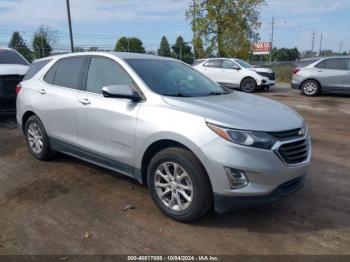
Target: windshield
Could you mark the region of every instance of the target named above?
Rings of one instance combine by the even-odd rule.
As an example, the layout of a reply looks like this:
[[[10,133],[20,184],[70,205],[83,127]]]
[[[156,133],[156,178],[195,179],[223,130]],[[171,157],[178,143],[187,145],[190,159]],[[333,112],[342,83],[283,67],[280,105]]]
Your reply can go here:
[[[28,62],[20,56],[17,52],[12,50],[8,50],[0,49],[0,64],[13,64],[28,65]]]
[[[235,63],[236,61],[241,67],[246,68],[252,68],[253,66],[243,60],[239,59],[235,59]]]
[[[226,94],[230,92],[216,84],[191,67],[177,61],[171,60],[149,59],[125,59],[128,63],[154,92],[162,95],[173,96],[180,96],[187,97],[202,96]]]

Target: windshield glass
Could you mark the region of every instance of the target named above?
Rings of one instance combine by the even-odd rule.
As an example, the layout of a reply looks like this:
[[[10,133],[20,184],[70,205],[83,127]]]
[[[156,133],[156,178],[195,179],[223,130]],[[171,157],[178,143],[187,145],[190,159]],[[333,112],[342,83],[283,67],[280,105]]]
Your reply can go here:
[[[218,84],[210,80],[191,67],[179,62],[172,60],[148,59],[126,59],[127,62],[153,91],[161,95],[174,96],[182,96],[187,97],[202,96],[226,94],[229,92]]]
[[[18,53],[12,50],[8,50],[0,49],[0,64],[13,64],[28,65],[28,62],[21,57]]]
[[[252,68],[253,66],[243,60],[239,59],[235,59],[235,63],[236,61],[241,67],[246,68]]]

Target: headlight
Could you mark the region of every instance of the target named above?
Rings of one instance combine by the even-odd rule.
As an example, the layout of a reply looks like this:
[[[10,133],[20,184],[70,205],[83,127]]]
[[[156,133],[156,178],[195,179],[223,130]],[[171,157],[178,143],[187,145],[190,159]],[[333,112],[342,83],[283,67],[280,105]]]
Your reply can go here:
[[[235,129],[226,128],[209,123],[207,123],[208,127],[217,134],[221,137],[237,144],[264,149],[271,149],[276,142],[278,140],[268,133],[255,131],[247,131]]]

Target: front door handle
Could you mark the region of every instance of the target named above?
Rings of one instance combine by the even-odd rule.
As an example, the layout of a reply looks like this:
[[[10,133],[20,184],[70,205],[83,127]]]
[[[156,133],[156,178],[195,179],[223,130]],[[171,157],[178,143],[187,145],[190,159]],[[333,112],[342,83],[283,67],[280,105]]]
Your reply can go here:
[[[38,90],[38,94],[39,93],[43,95],[47,93],[46,92],[45,89],[42,89]]]
[[[80,99],[79,102],[84,105],[88,105],[91,104],[90,100],[86,98],[82,99]]]

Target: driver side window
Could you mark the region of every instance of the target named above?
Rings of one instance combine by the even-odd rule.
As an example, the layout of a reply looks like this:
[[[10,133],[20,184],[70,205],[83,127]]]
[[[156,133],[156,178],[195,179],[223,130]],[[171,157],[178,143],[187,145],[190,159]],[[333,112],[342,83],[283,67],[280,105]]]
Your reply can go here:
[[[87,76],[86,87],[86,91],[89,92],[100,94],[102,93],[102,87],[108,86],[119,85],[121,84],[131,86],[132,84],[132,80],[122,67],[111,59],[100,57],[92,57],[90,63]]]
[[[234,67],[238,67],[237,66],[233,61],[225,60],[223,62],[223,68],[226,69],[233,69]]]

